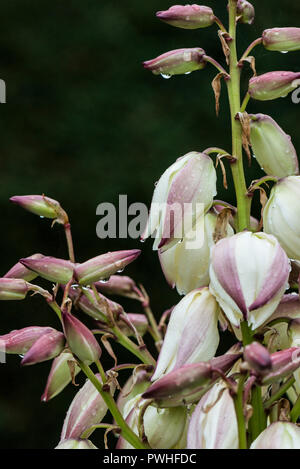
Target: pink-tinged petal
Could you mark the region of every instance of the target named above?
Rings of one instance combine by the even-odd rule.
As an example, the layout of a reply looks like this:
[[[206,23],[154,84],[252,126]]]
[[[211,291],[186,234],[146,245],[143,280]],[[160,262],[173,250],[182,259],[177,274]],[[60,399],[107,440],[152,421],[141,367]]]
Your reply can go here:
[[[75,377],[81,370],[71,353],[62,352],[58,357],[54,359],[51,368],[43,395],[41,397],[41,402],[47,402],[53,398],[57,395],[70,383],[72,379],[75,380]],[[72,369],[74,374],[72,378],[71,370]]]
[[[37,274],[43,278],[52,282],[64,284],[68,283],[72,279],[74,271],[74,264],[67,260],[52,257],[48,256],[44,256],[39,259],[27,258],[21,259],[20,263],[28,269],[33,271]]]
[[[45,334],[44,334],[36,341],[25,355],[21,363],[23,365],[31,365],[43,362],[51,359],[59,355],[64,348],[65,342],[64,334],[58,331],[54,330],[50,332]]]
[[[236,237],[228,238],[219,241],[212,251],[212,266],[217,278],[225,292],[234,300],[246,319],[247,317],[247,308],[244,297],[238,274],[238,269],[237,269],[235,253]]]
[[[283,285],[287,284],[289,276],[291,269],[290,262],[287,256],[284,251],[278,243],[277,247],[277,251],[272,264],[269,271],[269,275],[266,279],[256,299],[253,304],[249,307],[249,311],[255,310],[263,306],[268,302],[281,290]]]
[[[39,275],[34,272],[28,269],[22,264],[19,262],[13,266],[3,277],[6,278],[13,278],[22,279],[28,282],[30,282],[36,278]],[[44,256],[41,254],[35,254],[29,257],[27,258],[29,259],[42,259]]]
[[[48,327],[31,326],[18,330],[14,330],[7,334],[0,336],[0,350],[12,354],[24,355],[41,336],[47,333],[55,331],[52,327]]]

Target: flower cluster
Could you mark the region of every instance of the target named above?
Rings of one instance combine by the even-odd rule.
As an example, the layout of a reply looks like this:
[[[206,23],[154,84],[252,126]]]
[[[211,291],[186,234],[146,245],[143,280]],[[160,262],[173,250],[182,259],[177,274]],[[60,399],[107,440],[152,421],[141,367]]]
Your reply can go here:
[[[30,291],[42,295],[58,317],[61,328],[31,326],[0,336],[0,352],[22,355],[22,366],[53,360],[42,401],[50,401],[82,372],[89,379],[73,398],[64,422],[57,449],[96,449],[89,438],[97,428],[105,429],[105,443],[111,430],[117,439],[116,449],[144,448],[163,449],[300,449],[300,430],[297,424],[300,413],[300,309],[299,290],[300,268],[300,180],[297,154],[290,138],[271,116],[263,114],[247,114],[249,100],[268,101],[285,96],[300,85],[300,72],[276,71],[257,76],[251,51],[260,44],[268,51],[300,51],[300,28],[276,28],[267,30],[249,46],[241,59],[237,59],[236,36],[237,23],[252,25],[255,19],[255,8],[245,0],[228,0],[229,26],[228,31],[209,6],[176,5],[157,13],[158,18],[169,25],[187,30],[217,26],[228,69],[219,64],[200,47],[173,50],[143,63],[153,74],[168,77],[202,70],[208,63],[217,68],[218,74],[213,83],[218,110],[221,78],[226,82],[230,105],[233,147],[230,152],[213,146],[201,152],[193,151],[177,159],[162,175],[155,188],[149,218],[141,240],[155,236],[153,249],[157,252],[166,281],[184,297],[157,322],[151,310],[148,296],[143,286],[138,286],[130,277],[119,275],[124,268],[139,257],[140,250],[121,251],[105,253],[81,263],[75,261],[70,225],[67,214],[57,201],[44,196],[17,196],[10,200],[35,214],[50,219],[64,226],[70,258],[62,259],[37,254],[21,260],[0,280],[0,300],[23,300]],[[215,153],[223,172],[223,183],[227,186],[225,158],[230,165],[236,191],[237,207],[216,199],[217,172],[212,157]],[[243,161],[243,149],[251,161],[254,156],[267,175],[247,186]],[[111,294],[141,302],[142,314],[127,314],[121,305],[110,299]],[[253,73],[244,102],[240,100],[240,76],[246,62],[251,62]],[[113,351],[113,340],[127,348],[140,363],[121,364]],[[261,221],[251,217],[251,203],[256,190],[261,194],[262,212]],[[105,371],[101,362],[102,346],[115,359],[115,367]],[[158,353],[157,360],[146,346],[142,337],[147,333],[151,334]],[[225,330],[231,335],[232,347],[223,354],[219,350]],[[50,292],[31,282],[40,277],[56,285]],[[134,370],[122,390],[119,385],[118,376],[125,369]],[[87,315],[94,325],[90,328],[75,316],[78,310]],[[267,181],[274,185],[268,196],[263,186]],[[103,423],[109,410],[114,422]]]

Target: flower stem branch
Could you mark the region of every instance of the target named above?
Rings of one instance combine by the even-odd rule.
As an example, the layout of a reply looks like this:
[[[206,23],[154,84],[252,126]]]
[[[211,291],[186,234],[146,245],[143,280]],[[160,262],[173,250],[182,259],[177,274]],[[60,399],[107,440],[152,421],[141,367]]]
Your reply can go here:
[[[255,47],[258,45],[262,44],[262,36],[251,43],[244,53],[240,60],[240,62],[241,62],[247,58]]]
[[[243,389],[246,378],[246,375],[241,377],[239,382],[237,394],[233,397],[235,410],[236,414],[238,428],[239,444],[239,449],[247,449],[247,439],[246,424],[244,415],[243,394]]]

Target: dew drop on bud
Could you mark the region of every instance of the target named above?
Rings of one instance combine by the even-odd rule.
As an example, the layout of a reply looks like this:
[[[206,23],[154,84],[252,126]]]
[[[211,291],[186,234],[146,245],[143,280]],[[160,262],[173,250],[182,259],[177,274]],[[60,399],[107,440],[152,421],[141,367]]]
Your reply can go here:
[[[166,79],[170,79],[171,77],[171,75],[167,74],[161,74],[162,78]]]

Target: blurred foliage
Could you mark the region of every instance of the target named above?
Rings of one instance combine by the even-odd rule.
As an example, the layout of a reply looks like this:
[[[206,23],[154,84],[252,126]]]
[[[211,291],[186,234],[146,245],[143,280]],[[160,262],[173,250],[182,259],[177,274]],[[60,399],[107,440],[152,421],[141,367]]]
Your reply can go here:
[[[169,0],[84,0],[11,0],[2,4],[1,10],[3,19],[0,30],[0,76],[7,83],[7,104],[2,106],[0,114],[1,138],[1,167],[0,204],[2,225],[1,270],[3,274],[20,258],[38,252],[59,257],[66,256],[64,235],[58,227],[50,231],[49,223],[10,205],[8,200],[11,195],[42,193],[59,200],[70,216],[78,262],[106,251],[140,247],[136,240],[99,240],[96,236],[96,206],[105,200],[118,205],[118,194],[127,194],[129,203],[139,201],[150,204],[155,181],[174,160],[189,151],[215,146],[230,149],[230,131],[228,119],[228,105],[224,85],[221,100],[221,116],[215,117],[213,93],[210,84],[216,73],[210,65],[202,72],[165,80],[143,70],[140,63],[171,49],[200,46],[210,55],[223,62],[215,26],[206,30],[186,31],[173,28],[156,20],[154,13],[173,5]],[[7,366],[0,365],[0,448],[52,448],[58,442],[60,429],[69,403],[76,390],[72,386],[48,404],[41,404],[40,400],[50,363],[20,369],[18,357],[9,357]],[[240,53],[268,27],[299,26],[300,5],[297,0],[274,2],[254,0],[257,16],[254,27],[239,26]],[[125,271],[138,281],[144,283],[151,296],[153,309],[158,316],[178,300],[178,295],[169,289],[160,270],[156,255],[149,242],[144,244],[142,257]],[[58,326],[56,319],[41,299],[35,297],[21,303],[1,303],[1,333],[33,324]],[[300,108],[293,104],[290,98],[267,103],[251,102],[248,111],[268,113],[291,134],[296,148],[300,148],[300,135],[297,129]],[[276,69],[298,71],[300,53],[281,55],[256,48],[258,73]],[[210,0],[209,4],[218,16],[226,21],[226,1]],[[234,203],[234,193],[223,189],[220,173],[218,198]],[[248,183],[262,174],[255,161],[248,173]],[[127,311],[140,311],[133,302],[126,302]],[[251,73],[245,66],[244,92]],[[254,213],[259,214],[259,203],[255,200]],[[96,445],[101,443],[101,432],[95,438]]]

